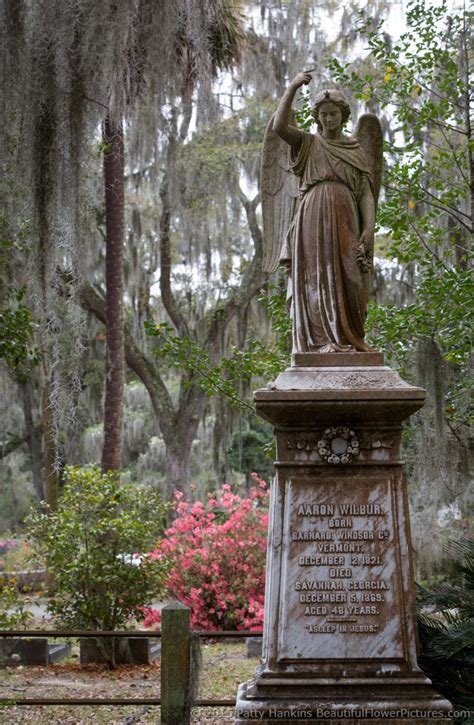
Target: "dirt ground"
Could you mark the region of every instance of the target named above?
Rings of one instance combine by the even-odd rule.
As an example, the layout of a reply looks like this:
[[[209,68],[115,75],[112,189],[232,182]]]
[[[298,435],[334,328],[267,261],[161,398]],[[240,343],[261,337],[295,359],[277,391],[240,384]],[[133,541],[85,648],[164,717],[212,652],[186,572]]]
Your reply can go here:
[[[147,666],[121,666],[112,672],[104,666],[96,665],[81,666],[78,662],[77,646],[73,646],[73,655],[65,662],[46,667],[21,667],[0,669],[0,703],[3,698],[14,699],[41,697],[60,698],[152,698],[160,696],[160,661]],[[0,706],[0,724],[8,725],[34,723],[38,725],[79,725],[83,723],[92,723],[126,725],[160,723],[160,707],[139,705],[134,706],[22,706],[16,705]],[[258,662],[257,658],[248,659],[245,655],[245,646],[243,642],[229,643],[202,643],[202,665],[198,695],[198,699],[235,699],[238,685],[253,675]],[[191,722],[195,725],[232,725],[234,717],[233,707],[200,707],[193,709]]]

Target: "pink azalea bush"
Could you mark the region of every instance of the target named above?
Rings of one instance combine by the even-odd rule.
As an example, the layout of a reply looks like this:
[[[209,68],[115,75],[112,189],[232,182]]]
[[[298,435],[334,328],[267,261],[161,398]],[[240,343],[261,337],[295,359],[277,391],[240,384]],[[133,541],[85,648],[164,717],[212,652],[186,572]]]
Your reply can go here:
[[[168,581],[169,593],[191,609],[191,624],[194,629],[213,631],[222,630],[260,630],[263,625],[263,615],[266,547],[268,516],[268,493],[266,483],[256,475],[252,473],[253,485],[250,495],[245,498],[233,493],[229,485],[223,485],[214,498],[210,496],[206,504],[199,502],[192,503],[184,501],[182,492],[175,493],[177,517],[159,545],[150,555],[155,558],[171,560],[173,565]],[[151,626],[160,622],[160,612],[148,608],[144,622],[145,626]]]

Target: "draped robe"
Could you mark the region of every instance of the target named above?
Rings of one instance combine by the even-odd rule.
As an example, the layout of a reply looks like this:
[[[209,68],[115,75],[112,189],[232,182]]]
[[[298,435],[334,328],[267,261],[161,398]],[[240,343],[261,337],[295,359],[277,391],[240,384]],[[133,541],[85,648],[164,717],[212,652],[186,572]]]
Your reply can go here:
[[[327,140],[320,135],[303,132],[302,143],[297,153],[290,148],[290,169],[300,178],[300,198],[295,215],[289,229],[281,260],[292,259],[288,293],[293,324],[293,352],[322,352],[367,351],[371,349],[364,340],[364,324],[366,315],[368,276],[363,274],[357,263],[357,249],[361,232],[360,200],[368,191],[372,194],[370,170],[363,149],[355,139],[343,137],[337,140]]]

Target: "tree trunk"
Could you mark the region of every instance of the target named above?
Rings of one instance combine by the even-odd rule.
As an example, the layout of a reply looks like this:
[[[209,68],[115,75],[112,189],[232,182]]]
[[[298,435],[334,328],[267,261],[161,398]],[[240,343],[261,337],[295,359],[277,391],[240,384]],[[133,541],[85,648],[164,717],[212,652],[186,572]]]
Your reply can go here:
[[[187,444],[187,441],[180,441],[177,435],[173,442],[166,444],[165,465],[166,487],[165,498],[172,501],[174,492],[181,491],[188,497],[189,493],[191,446]]]
[[[191,384],[190,388],[181,391],[179,406],[174,418],[172,425],[167,427],[166,432],[162,428],[166,451],[165,459],[166,481],[166,495],[169,500],[177,490],[182,491],[188,498],[190,493],[190,467],[193,441],[195,440],[204,407],[207,401],[204,393]]]
[[[121,470],[123,439],[123,399],[125,368],[124,349],[123,296],[124,192],[124,148],[122,123],[114,124],[108,116],[104,126],[103,139],[105,144],[104,161],[106,224],[106,324],[107,328],[105,397],[104,410],[104,436],[102,454],[102,470]]]

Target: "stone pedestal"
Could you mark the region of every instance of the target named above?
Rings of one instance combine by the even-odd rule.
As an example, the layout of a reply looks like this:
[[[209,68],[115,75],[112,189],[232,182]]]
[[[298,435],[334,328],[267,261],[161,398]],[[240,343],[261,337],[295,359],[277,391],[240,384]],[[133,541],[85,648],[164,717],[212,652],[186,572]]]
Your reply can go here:
[[[449,722],[450,703],[432,690],[430,682],[417,666],[417,637],[414,604],[414,585],[406,487],[401,458],[401,422],[423,405],[425,392],[406,383],[384,363],[381,353],[347,354],[300,354],[293,356],[293,364],[272,383],[255,393],[258,414],[273,424],[277,441],[276,477],[272,487],[268,548],[263,663],[252,680],[239,687],[236,723],[348,722],[432,722]]]

